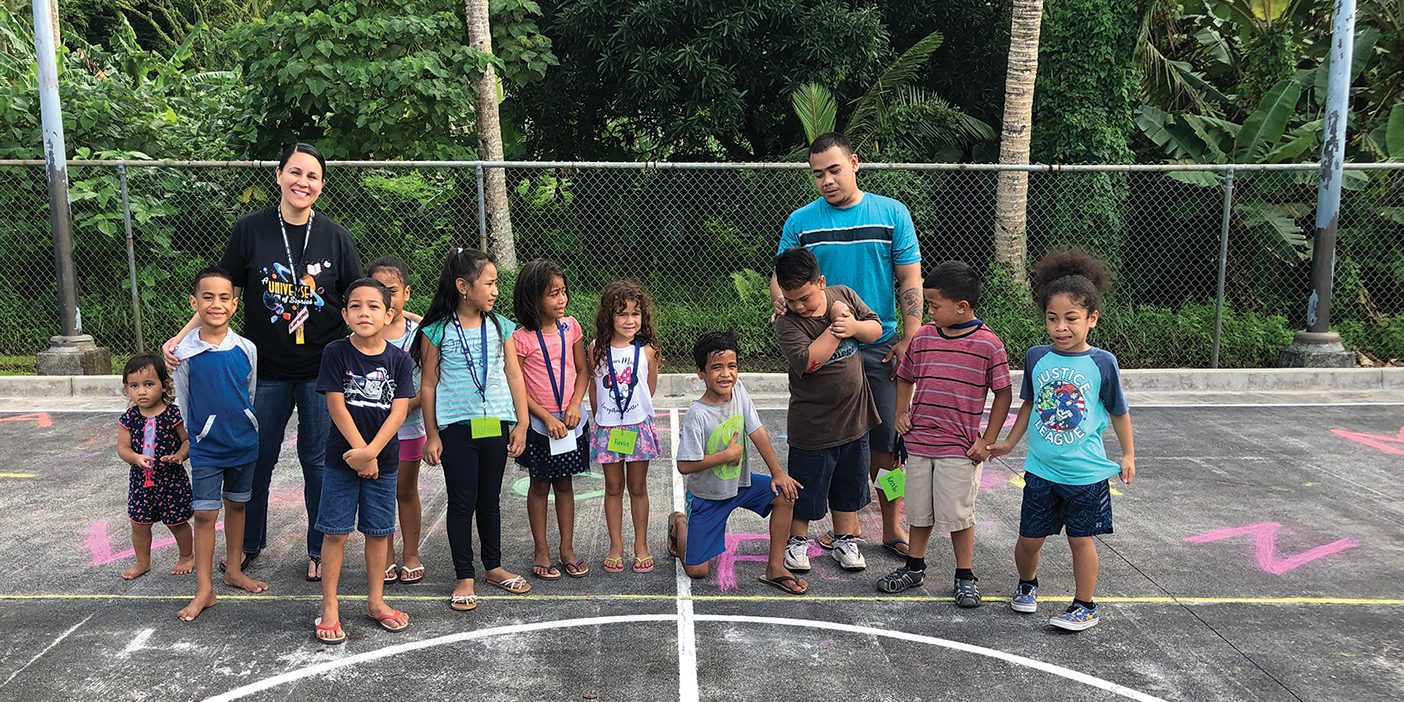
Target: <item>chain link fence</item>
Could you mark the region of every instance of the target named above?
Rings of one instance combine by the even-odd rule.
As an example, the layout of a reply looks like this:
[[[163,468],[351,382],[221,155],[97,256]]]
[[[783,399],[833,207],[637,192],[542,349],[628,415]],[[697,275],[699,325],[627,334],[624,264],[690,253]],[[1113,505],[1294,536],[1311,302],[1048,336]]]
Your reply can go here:
[[[1271,366],[1293,331],[1304,328],[1317,169],[1306,165],[1287,167],[1028,166],[1027,242],[1030,262],[1047,249],[1077,245],[1109,261],[1116,278],[1092,342],[1116,353],[1125,367]],[[782,366],[768,322],[770,264],[785,216],[817,196],[804,164],[511,164],[506,168],[514,242],[519,262],[540,256],[558,260],[571,276],[571,312],[589,327],[600,288],[618,277],[638,278],[652,293],[669,370],[688,370],[691,342],[703,329],[737,330],[748,370],[779,370]],[[271,163],[75,162],[69,169],[82,329],[119,356],[156,346],[188,320],[187,285],[196,270],[218,260],[235,218],[278,201]],[[411,311],[425,309],[450,246],[483,246],[479,184],[483,163],[332,163],[318,209],[348,227],[365,257],[394,254],[409,262],[412,273]],[[986,292],[977,310],[1005,340],[1013,356],[1046,339],[1041,320],[1018,281],[992,259],[999,166],[868,164],[858,175],[861,189],[898,198],[911,209],[925,263],[962,259],[987,275]],[[1378,361],[1404,356],[1404,167],[1348,167],[1341,215],[1333,324],[1349,346]],[[0,354],[29,355],[45,347],[59,325],[43,163],[0,162]]]

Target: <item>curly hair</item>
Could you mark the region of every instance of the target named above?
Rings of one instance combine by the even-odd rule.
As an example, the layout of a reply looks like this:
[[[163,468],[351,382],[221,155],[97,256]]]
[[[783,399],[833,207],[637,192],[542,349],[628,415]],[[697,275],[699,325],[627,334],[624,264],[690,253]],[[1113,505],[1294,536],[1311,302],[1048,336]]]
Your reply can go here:
[[[1066,294],[1078,305],[1090,312],[1097,311],[1101,303],[1101,298],[1111,282],[1111,274],[1105,263],[1084,251],[1076,250],[1062,250],[1048,253],[1032,266],[1032,285],[1033,299],[1041,309],[1046,309],[1049,300],[1055,295]]]
[[[601,294],[594,321],[594,341],[591,362],[592,368],[600,368],[609,359],[609,350],[614,331],[614,315],[623,311],[629,301],[634,301],[641,314],[640,328],[635,337],[635,342],[650,347],[659,355],[659,338],[654,318],[652,301],[642,285],[632,280],[618,280],[607,285]]]

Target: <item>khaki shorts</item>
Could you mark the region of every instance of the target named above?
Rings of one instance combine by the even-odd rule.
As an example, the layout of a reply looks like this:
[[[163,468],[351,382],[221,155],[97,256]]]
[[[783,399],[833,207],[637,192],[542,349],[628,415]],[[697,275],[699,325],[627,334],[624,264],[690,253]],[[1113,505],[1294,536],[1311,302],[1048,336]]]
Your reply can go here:
[[[910,456],[905,466],[907,475],[905,496],[906,510],[909,525],[915,527],[930,527],[939,532],[956,532],[975,525],[974,508],[984,464],[975,464],[966,457],[929,458]]]

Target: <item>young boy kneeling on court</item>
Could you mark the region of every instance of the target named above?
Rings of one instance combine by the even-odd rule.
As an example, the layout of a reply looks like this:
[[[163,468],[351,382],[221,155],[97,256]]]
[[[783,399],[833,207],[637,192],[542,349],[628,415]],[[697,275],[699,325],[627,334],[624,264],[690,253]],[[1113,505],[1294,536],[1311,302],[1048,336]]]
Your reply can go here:
[[[668,550],[671,556],[683,558],[684,571],[694,579],[707,576],[709,561],[724,552],[727,519],[733,510],[742,507],[770,520],[770,548],[766,571],[760,581],[797,596],[807,592],[807,582],[792,575],[783,565],[786,538],[789,531],[793,505],[802,487],[780,467],[778,459],[754,406],[739,379],[737,338],[732,332],[706,332],[697,340],[693,352],[698,374],[707,387],[701,398],[692,402],[680,425],[676,459],[679,472],[686,476],[688,514],[673,512],[670,518]],[[771,477],[750,473],[745,438],[750,437],[770,471]]]
[[[385,341],[380,332],[392,321],[390,291],[375,278],[360,278],[345,291],[343,317],[353,334],[326,345],[316,389],[326,396],[329,413],[337,431],[327,432],[325,473],[316,528],[323,533],[322,568],[322,612],[316,623],[316,637],[324,644],[341,644],[348,638],[339,620],[337,593],[346,540],[355,525],[364,534],[368,589],[368,615],[387,631],[401,631],[409,625],[408,615],[387,605],[383,597],[388,539],[394,538],[398,450],[397,432],[408,415],[410,399],[415,396],[412,359],[405,351]]]
[[[899,364],[896,422],[911,458],[906,462],[906,512],[910,528],[910,549],[906,564],[877,582],[878,591],[894,593],[923,584],[926,552],[933,530],[950,534],[956,565],[953,593],[958,607],[977,607],[981,601],[973,571],[975,507],[984,462],[989,456],[987,446],[997,440],[1013,400],[1007,357],[1002,341],[974,315],[982,287],[979,275],[962,261],[946,261],[933,268],[924,279],[924,295],[930,322],[918,329]],[[980,425],[987,391],[995,395],[987,430],[981,436]]]
[[[862,571],[867,565],[857,546],[858,511],[870,502],[868,431],[881,420],[864,371],[859,345],[876,341],[883,334],[880,319],[849,287],[827,286],[814,253],[802,248],[790,248],[775,258],[775,275],[789,310],[773,320],[780,348],[788,362],[790,399],[788,416],[789,470],[807,488],[797,500],[784,563],[791,571],[810,571],[808,525],[831,511],[836,544],[830,554],[845,571]]]

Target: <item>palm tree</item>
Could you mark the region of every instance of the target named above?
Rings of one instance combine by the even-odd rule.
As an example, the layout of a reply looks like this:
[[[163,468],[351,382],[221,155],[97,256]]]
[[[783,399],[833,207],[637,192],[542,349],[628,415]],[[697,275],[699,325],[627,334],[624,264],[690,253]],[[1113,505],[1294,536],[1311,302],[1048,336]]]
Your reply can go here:
[[[1028,164],[1030,150],[1033,104],[1043,0],[1014,0],[1011,15],[1011,33],[999,160],[1001,164]],[[994,234],[995,262],[1022,283],[1027,281],[1027,241],[1026,234],[1028,173],[1023,171],[1003,171],[998,174],[995,230]]]
[[[487,168],[484,174],[485,200],[484,205],[488,222],[488,250],[496,258],[498,266],[510,270],[516,270],[517,262],[507,197],[505,168]],[[489,62],[476,83],[476,116],[479,141],[479,158],[492,161],[504,160],[498,105],[498,82],[494,66]],[[470,46],[487,54],[492,53],[488,0],[465,0]]]
[[[913,85],[920,71],[944,40],[940,32],[932,32],[895,58],[877,77],[863,94],[851,102],[848,118],[842,131],[857,150],[878,155],[896,153],[915,158],[930,158],[935,151],[958,150],[994,138],[993,130],[983,122],[968,115],[931,92]],[[806,143],[811,142],[820,134],[837,130],[837,104],[831,90],[817,83],[800,84],[791,94],[792,107],[806,134]],[[901,120],[904,110],[926,108],[920,120]],[[803,153],[802,146],[795,154]]]

